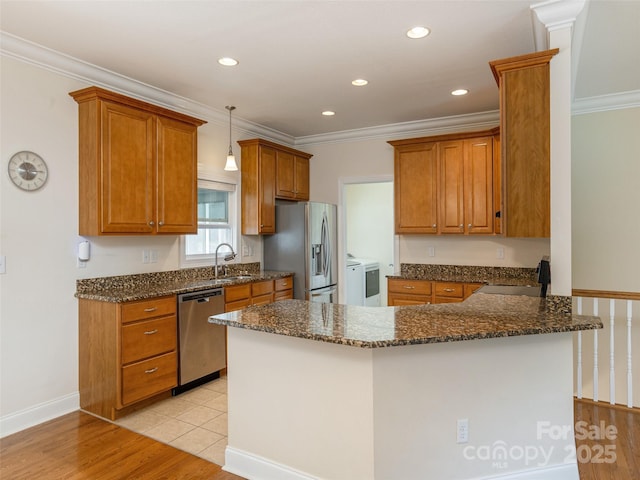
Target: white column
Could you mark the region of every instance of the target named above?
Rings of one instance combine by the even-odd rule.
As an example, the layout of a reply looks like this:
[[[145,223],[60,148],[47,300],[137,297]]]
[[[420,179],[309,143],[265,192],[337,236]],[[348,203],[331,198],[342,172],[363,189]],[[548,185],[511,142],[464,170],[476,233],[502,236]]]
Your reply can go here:
[[[550,120],[551,132],[550,143],[551,165],[551,239],[550,244],[552,271],[551,294],[570,296],[572,291],[571,212],[571,125],[572,75],[571,69],[572,31],[576,18],[584,6],[586,0],[560,0],[540,3],[530,6],[537,18],[547,31],[547,45],[537,45],[540,50],[558,48],[559,52],[550,62]]]

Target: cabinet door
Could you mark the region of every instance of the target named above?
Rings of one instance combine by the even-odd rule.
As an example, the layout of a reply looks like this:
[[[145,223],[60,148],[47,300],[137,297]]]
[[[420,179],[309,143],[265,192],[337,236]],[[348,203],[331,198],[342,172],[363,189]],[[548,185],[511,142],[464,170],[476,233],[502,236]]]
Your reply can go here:
[[[276,151],[276,196],[286,198],[295,199],[295,159],[292,153],[281,151]]]
[[[436,143],[411,145],[396,148],[394,167],[395,227],[395,233],[437,233],[437,148]]]
[[[197,127],[168,118],[158,117],[157,187],[157,233],[184,234],[197,233]]]
[[[464,141],[460,140],[458,141],[451,141],[441,142],[439,146],[439,165],[440,193],[439,197],[440,201],[440,218],[439,233],[464,233]]]
[[[275,195],[276,173],[276,151],[269,147],[261,146],[260,151],[258,167],[259,185],[259,199],[258,216],[259,226],[258,233],[275,233]]]
[[[126,106],[101,101],[101,138],[102,142],[101,193],[99,197],[101,222],[100,233],[150,233],[154,231],[155,177],[155,118],[153,114]]]
[[[296,155],[294,160],[295,186],[295,198],[301,201],[308,201],[310,192],[309,169],[309,158],[300,157]]]
[[[466,233],[494,233],[493,182],[493,141],[492,136],[465,140],[464,186],[465,206],[465,213],[464,218]]]

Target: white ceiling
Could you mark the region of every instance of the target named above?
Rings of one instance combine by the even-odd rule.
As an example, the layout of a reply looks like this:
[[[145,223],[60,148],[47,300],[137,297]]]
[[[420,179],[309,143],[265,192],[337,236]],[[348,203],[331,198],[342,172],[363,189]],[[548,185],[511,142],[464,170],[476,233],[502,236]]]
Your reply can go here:
[[[1,0],[0,23],[2,31],[224,112],[224,105],[236,105],[235,116],[297,138],[317,134],[497,110],[499,93],[487,62],[535,51],[533,20],[529,1],[513,0],[269,1],[15,1]],[[575,99],[640,90],[640,1],[591,0],[580,21],[585,28],[573,37],[579,49],[575,87]],[[426,39],[412,40],[404,36],[407,29],[418,24],[433,30]],[[239,60],[239,65],[232,68],[219,66],[217,58],[229,55]],[[463,97],[451,97],[450,90],[466,87],[471,93]],[[368,78],[369,85],[358,88],[351,85],[353,78]],[[322,117],[321,110],[336,110],[335,117]]]

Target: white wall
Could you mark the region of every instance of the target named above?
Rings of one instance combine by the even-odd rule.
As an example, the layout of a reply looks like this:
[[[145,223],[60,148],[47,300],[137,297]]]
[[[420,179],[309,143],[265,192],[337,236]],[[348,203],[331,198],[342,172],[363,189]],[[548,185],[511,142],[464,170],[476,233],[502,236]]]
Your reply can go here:
[[[78,329],[77,302],[74,296],[76,279],[177,269],[179,265],[179,236],[147,237],[91,237],[91,259],[84,270],[76,267],[78,202],[78,121],[77,104],[67,93],[90,85],[89,84],[1,55],[1,98],[0,155],[4,167],[13,153],[22,150],[32,150],[42,155],[49,167],[49,181],[40,191],[24,192],[12,185],[4,169],[0,175],[0,254],[6,256],[7,270],[0,278],[0,434],[4,435],[78,408]],[[228,124],[211,122],[199,128],[199,161],[202,169],[220,173],[219,180],[234,181],[240,173],[222,172],[228,147]],[[142,264],[142,248],[158,249],[158,263]],[[243,240],[254,246],[254,256],[241,258],[243,262],[259,261],[261,256],[260,243],[248,237]],[[234,140],[250,137],[251,133],[234,131]],[[239,156],[240,150],[236,144],[234,152]]]
[[[581,289],[610,290],[640,292],[640,180],[640,107],[573,116],[572,122],[572,185],[573,287]]]

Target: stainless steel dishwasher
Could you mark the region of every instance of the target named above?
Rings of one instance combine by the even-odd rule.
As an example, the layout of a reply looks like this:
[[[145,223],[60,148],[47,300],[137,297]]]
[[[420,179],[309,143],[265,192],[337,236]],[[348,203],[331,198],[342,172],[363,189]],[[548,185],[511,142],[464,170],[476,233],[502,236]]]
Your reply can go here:
[[[206,382],[219,377],[219,370],[226,368],[226,327],[209,323],[208,318],[212,315],[224,313],[224,297],[222,288],[218,288],[178,295],[178,325],[179,347],[179,376],[178,387],[173,389],[173,396]]]

